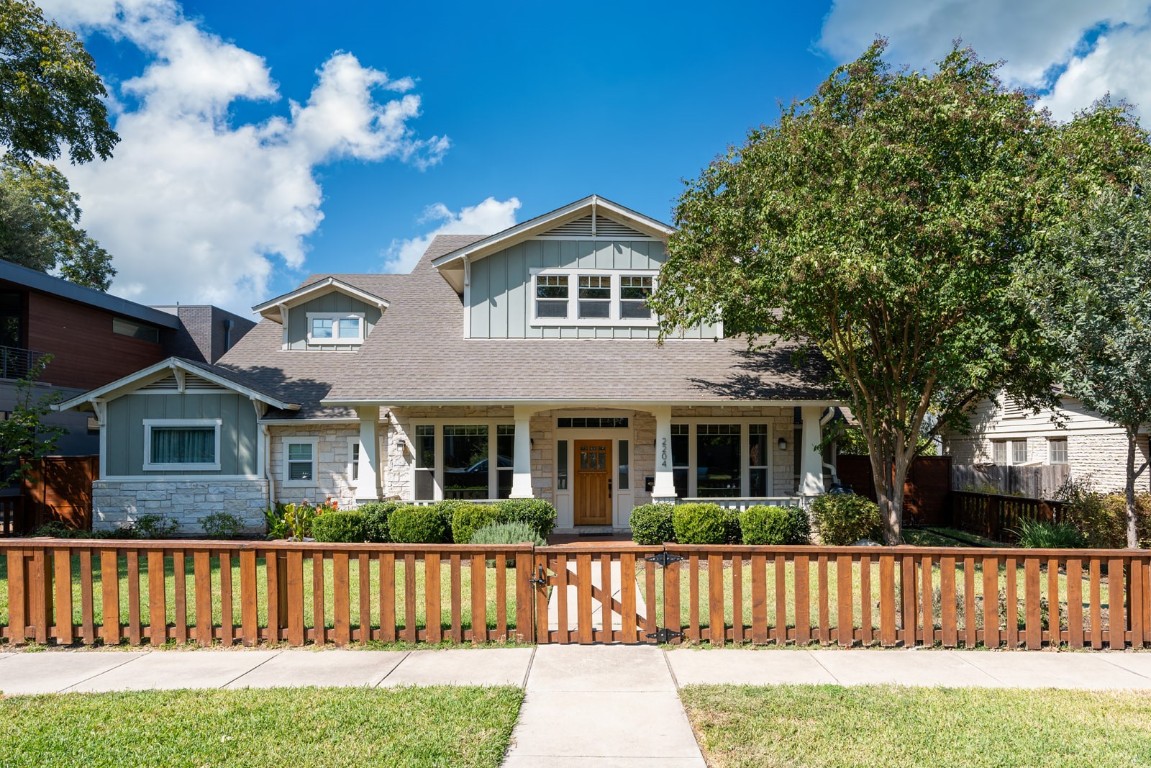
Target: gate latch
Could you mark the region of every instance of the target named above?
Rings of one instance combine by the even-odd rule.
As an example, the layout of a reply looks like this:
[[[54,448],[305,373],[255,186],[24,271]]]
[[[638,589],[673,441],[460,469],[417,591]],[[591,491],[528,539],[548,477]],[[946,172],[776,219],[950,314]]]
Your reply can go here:
[[[546,586],[548,582],[547,574],[542,566],[538,566],[537,574],[536,578],[532,578],[527,581],[538,586]]]

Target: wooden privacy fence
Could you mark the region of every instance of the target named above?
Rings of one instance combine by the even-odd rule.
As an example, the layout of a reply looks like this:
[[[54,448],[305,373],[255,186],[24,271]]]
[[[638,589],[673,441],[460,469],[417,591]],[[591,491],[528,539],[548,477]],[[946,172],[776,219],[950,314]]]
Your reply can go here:
[[[10,643],[161,644],[165,642],[211,644],[402,642],[676,643],[685,642],[866,646],[1139,648],[1151,645],[1151,553],[1139,550],[1052,550],[885,547],[612,546],[570,547],[273,543],[94,541],[35,539],[0,543],[0,600],[0,637]]]
[[[1014,496],[952,491],[951,496],[953,527],[999,541],[1017,541],[1019,527],[1023,520],[1047,522],[1060,521],[1065,504],[1055,501]]]

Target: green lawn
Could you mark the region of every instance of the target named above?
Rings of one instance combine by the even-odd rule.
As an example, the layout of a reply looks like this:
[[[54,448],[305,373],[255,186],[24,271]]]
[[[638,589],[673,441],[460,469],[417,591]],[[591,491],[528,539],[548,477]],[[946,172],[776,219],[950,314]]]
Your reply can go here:
[[[20,696],[0,699],[0,761],[3,766],[144,766],[326,766],[499,766],[506,748],[524,695],[518,688],[431,687],[394,689],[322,688],[224,691],[214,690]]]
[[[1098,693],[1056,690],[1014,690],[809,686],[750,687],[726,686],[690,686],[680,693],[709,765],[715,768],[790,766],[858,768],[931,765],[981,766],[1077,766],[1131,766],[1151,764],[1151,692]]]
[[[449,562],[440,564],[440,622],[444,629],[451,626],[451,572]],[[423,562],[417,562],[415,571],[416,625],[421,629],[427,627],[426,604],[426,570]],[[472,622],[470,593],[472,580],[471,570],[466,561],[460,569],[461,619],[463,629],[470,629]],[[495,567],[489,563],[485,571],[486,585],[486,624],[490,630],[496,627],[497,585]],[[314,573],[311,559],[304,559],[303,578],[305,627],[311,628],[317,624],[313,615],[313,593]],[[406,586],[406,569],[401,561],[395,565],[395,624],[402,629],[406,620],[404,602]],[[332,560],[327,558],[324,565],[325,612],[322,624],[330,628],[334,626],[334,581]],[[354,558],[349,564],[349,602],[352,616],[351,627],[358,627],[360,594],[359,563]],[[369,581],[372,627],[380,627],[379,562],[374,560],[369,563]],[[190,554],[184,562],[186,617],[189,627],[195,623],[194,563]],[[165,560],[165,600],[167,620],[171,625],[175,619],[176,582],[172,559],[168,556]],[[267,573],[264,559],[257,560],[257,581],[258,619],[260,626],[267,626]],[[120,621],[125,624],[129,615],[128,568],[124,556],[118,562]],[[102,574],[98,557],[93,557],[93,606],[95,624],[103,622]],[[503,597],[509,629],[515,627],[515,569],[508,567]],[[237,626],[241,624],[240,587],[240,569],[237,557],[233,557],[230,570],[233,596],[232,621]],[[213,556],[211,560],[213,603],[213,622],[218,626],[221,621],[221,585],[219,560]],[[80,625],[82,618],[81,593],[78,555],[72,557],[73,624]],[[148,606],[149,582],[146,558],[141,558],[139,582],[142,624],[147,627],[149,616]],[[8,618],[7,559],[0,556],[0,624],[7,624]]]

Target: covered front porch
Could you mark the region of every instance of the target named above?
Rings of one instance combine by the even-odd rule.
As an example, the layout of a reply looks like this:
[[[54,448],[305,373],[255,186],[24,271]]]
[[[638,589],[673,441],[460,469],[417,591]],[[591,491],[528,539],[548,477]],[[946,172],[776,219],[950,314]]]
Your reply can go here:
[[[632,508],[650,502],[708,501],[739,510],[757,504],[798,505],[824,491],[824,458],[820,449],[821,429],[829,403],[638,404],[622,403],[520,403],[509,405],[447,404],[390,406],[386,422],[386,446],[379,476],[379,495],[423,504],[451,498],[488,502],[503,498],[543,498],[558,509],[557,534],[627,532]],[[359,433],[369,441],[379,413],[365,408]],[[371,451],[362,446],[359,453],[361,479],[372,473],[364,464]]]

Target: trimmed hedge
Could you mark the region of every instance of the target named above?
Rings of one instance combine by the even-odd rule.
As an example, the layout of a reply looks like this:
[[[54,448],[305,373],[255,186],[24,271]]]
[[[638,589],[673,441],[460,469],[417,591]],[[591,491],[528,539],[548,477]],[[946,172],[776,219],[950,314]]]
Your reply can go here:
[[[314,520],[312,527],[312,537],[319,542],[333,542],[346,543],[363,542],[367,539],[366,530],[366,517],[359,511],[332,511],[321,515]]]
[[[675,506],[672,517],[675,540],[681,544],[724,544],[727,540],[730,527],[729,516],[726,511],[717,504],[711,503],[689,503]]]
[[[551,535],[557,519],[557,512],[554,506],[544,499],[531,498],[533,499],[508,499],[502,500],[496,505],[500,511],[499,522],[522,522],[530,525],[540,538],[546,541],[547,537]]]
[[[388,543],[392,541],[388,526],[388,519],[393,511],[408,504],[396,501],[374,501],[359,505],[355,510],[364,516],[365,532],[366,540],[373,543]]]
[[[796,507],[787,508],[776,506],[760,505],[747,508],[740,517],[743,544],[750,545],[773,545],[806,544],[809,539],[809,527],[806,513],[802,508]]]
[[[495,505],[470,503],[459,505],[453,505],[451,512],[451,526],[453,541],[457,543],[467,543],[472,542],[474,533],[478,530],[505,521],[501,519],[501,510]]]
[[[438,504],[427,506],[410,505],[399,507],[392,511],[388,519],[389,534],[392,541],[398,543],[427,543],[440,544],[449,542],[451,533],[448,519],[442,507]]]
[[[854,544],[863,539],[882,541],[883,527],[878,505],[865,497],[854,494],[824,494],[815,498],[811,506],[812,517],[819,539],[823,544],[834,546]]]
[[[675,532],[672,518],[675,505],[668,503],[650,503],[633,508],[630,518],[633,542],[644,545],[656,545],[675,540]]]

